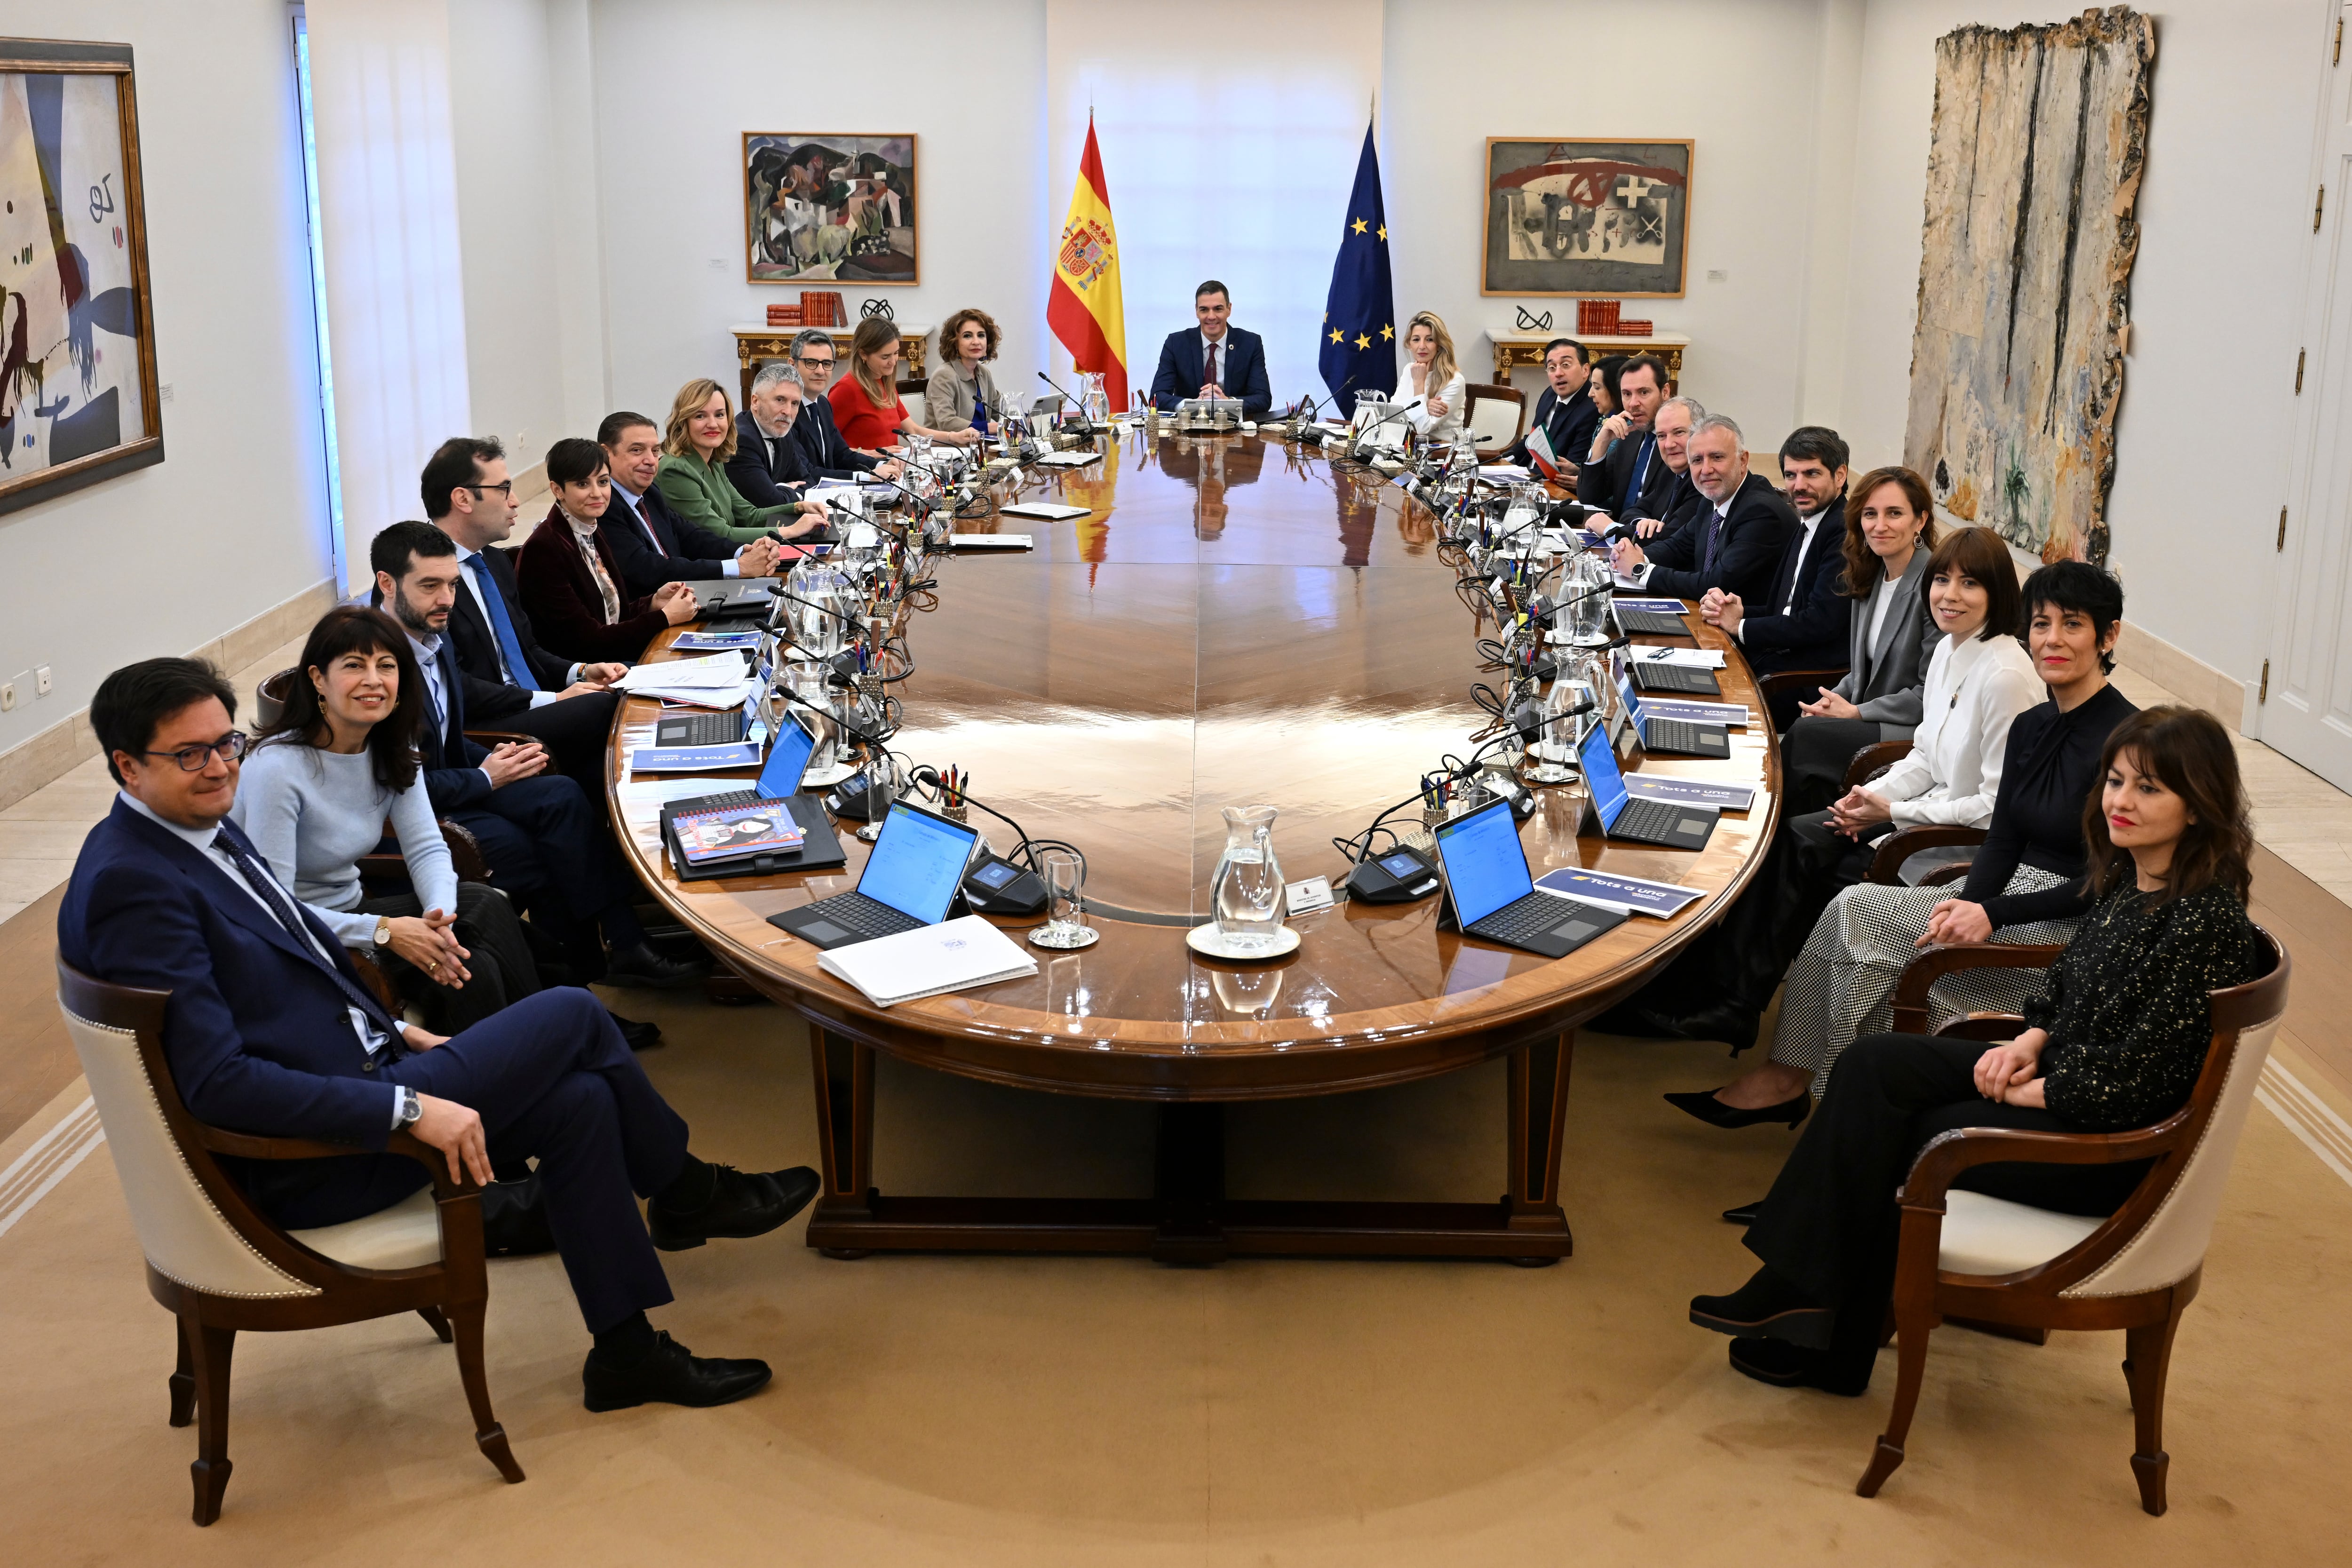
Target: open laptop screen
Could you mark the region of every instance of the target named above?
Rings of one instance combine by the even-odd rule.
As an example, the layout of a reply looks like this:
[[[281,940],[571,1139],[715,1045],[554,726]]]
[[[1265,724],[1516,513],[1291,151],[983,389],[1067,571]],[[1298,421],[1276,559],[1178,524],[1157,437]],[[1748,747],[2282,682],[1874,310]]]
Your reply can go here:
[[[779,723],[772,745],[757,782],[757,790],[763,799],[785,799],[797,793],[814,749],[814,739],[800,723],[787,720]]]
[[[1435,828],[1433,837],[1459,923],[1465,928],[1532,892],[1533,885],[1510,803],[1498,800]]]
[[[1580,755],[1586,787],[1605,831],[1612,829],[1630,797],[1605,726],[1596,726],[1581,745]]]
[[[1619,673],[1617,682],[1620,696],[1638,739],[1645,749],[1647,748],[1646,714],[1633,679],[1629,670]]]
[[[900,803],[893,804],[856,890],[927,923],[938,923],[945,917],[963,875],[978,829],[958,825]]]

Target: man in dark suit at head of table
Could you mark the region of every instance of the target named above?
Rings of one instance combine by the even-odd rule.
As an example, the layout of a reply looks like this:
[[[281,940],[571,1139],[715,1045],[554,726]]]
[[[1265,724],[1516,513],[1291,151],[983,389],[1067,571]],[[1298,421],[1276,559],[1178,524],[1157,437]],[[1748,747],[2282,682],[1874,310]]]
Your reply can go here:
[[[1230,325],[1231,298],[1223,283],[1212,279],[1196,289],[1196,328],[1171,333],[1164,342],[1150,395],[1155,407],[1171,412],[1183,401],[1198,398],[1232,398],[1241,400],[1244,418],[1261,418],[1270,410],[1273,399],[1262,341],[1258,335]]]

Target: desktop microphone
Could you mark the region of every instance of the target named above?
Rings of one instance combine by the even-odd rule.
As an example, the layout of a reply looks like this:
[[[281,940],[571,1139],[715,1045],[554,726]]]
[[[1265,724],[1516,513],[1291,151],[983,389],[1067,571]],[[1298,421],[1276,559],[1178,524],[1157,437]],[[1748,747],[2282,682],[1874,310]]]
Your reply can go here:
[[[1358,434],[1347,455],[1349,460],[1360,463],[1367,461],[1371,449],[1369,437],[1382,426],[1419,407],[1426,400],[1417,397],[1411,402],[1394,408]]]
[[[1532,742],[1539,737],[1547,719],[1540,701],[1527,700],[1511,707],[1507,721],[1524,741]],[[1562,717],[1580,715],[1594,710],[1595,704],[1591,694],[1580,693],[1570,707],[1562,710]]]

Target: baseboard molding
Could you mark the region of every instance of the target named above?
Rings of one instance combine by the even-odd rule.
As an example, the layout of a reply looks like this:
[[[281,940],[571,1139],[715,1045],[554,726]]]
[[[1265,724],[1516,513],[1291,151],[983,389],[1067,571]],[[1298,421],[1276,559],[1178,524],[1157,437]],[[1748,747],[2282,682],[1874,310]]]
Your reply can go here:
[[[15,804],[99,753],[85,707],[0,754],[0,810]],[[338,601],[332,583],[322,581],[210,642],[190,651],[190,657],[205,659],[226,675],[233,675],[279,646],[301,635]]]
[[[2118,666],[2153,681],[2193,705],[2209,712],[2235,733],[2242,731],[2248,698],[2246,685],[2126,619],[2116,655]]]

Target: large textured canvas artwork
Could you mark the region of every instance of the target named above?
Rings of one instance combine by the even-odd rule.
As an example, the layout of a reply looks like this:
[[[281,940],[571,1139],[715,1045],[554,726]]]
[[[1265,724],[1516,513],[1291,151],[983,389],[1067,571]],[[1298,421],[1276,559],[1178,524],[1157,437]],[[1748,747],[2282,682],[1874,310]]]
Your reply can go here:
[[[1906,463],[1927,477],[1945,521],[1983,524],[2040,558],[2105,560],[2130,280],[2139,237],[2134,210],[2145,159],[2156,36],[2152,19],[2118,5],[2053,26],[1960,28],[1938,39],[1924,238],[1905,447]]]
[[[0,38],[0,513],[162,459],[129,47]]]
[[[916,136],[796,133],[746,133],[743,138],[749,281],[785,283],[815,279],[888,284],[918,283]]]

